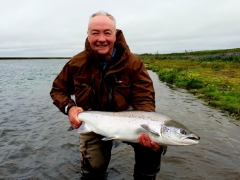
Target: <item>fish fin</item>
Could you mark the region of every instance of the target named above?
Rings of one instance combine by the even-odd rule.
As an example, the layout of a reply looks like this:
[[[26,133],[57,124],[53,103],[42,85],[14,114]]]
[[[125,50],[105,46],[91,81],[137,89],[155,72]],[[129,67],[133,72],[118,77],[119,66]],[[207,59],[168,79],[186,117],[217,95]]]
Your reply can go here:
[[[113,142],[113,148],[115,148],[119,146],[122,142],[121,140],[114,139]]]
[[[92,130],[87,126],[85,122],[82,122],[81,126],[78,128],[77,133],[85,133],[92,132]]]
[[[114,140],[116,138],[109,137],[105,137],[101,139],[103,140],[101,141],[105,141]]]
[[[71,125],[68,130],[69,131],[75,130],[74,129]]]
[[[144,124],[139,125],[146,130],[150,132],[155,135],[159,136],[159,133],[154,129],[149,126],[150,125]]]
[[[104,141],[107,141],[112,140],[113,142],[113,148],[115,148],[119,146],[120,143],[121,145],[122,141],[115,138],[109,137],[105,137],[101,139]]]
[[[162,155],[165,155],[167,151],[168,146],[160,146],[163,148]]]

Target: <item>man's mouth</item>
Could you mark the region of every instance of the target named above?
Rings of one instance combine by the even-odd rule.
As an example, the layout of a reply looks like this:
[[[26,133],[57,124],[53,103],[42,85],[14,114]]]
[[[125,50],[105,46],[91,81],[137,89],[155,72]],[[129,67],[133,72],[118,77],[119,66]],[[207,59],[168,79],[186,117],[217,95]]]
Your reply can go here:
[[[108,44],[97,44],[95,45],[99,48],[104,48],[108,46]]]
[[[103,48],[107,47],[102,45],[100,46],[96,46],[99,48]]]

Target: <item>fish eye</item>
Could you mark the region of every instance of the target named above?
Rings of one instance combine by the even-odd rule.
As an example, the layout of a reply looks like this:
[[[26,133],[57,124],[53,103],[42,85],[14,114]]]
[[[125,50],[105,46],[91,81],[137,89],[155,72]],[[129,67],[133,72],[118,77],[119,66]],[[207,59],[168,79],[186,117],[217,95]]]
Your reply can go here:
[[[185,129],[180,129],[180,133],[186,135],[187,135],[187,131],[183,130]]]

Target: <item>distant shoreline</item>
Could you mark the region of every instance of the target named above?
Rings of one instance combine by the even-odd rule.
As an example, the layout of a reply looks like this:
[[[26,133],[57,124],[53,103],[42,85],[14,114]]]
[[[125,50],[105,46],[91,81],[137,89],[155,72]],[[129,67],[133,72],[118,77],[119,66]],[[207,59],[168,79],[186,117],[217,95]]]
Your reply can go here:
[[[71,59],[71,57],[0,57],[0,60],[31,60],[32,58],[32,60],[47,59],[51,60],[58,59]]]
[[[182,59],[209,59],[214,60],[219,59],[217,60],[224,59],[231,59],[240,57],[240,48],[234,48],[232,49],[221,49],[211,50],[193,51],[189,51],[185,50],[185,52],[171,53],[163,54],[159,54],[158,52],[154,54],[151,53],[135,54],[143,58],[146,56],[158,56],[158,58],[163,59],[169,59],[167,60],[179,58]],[[32,60],[47,59],[51,60],[58,59],[69,59],[69,60],[73,57],[0,57],[0,60]]]

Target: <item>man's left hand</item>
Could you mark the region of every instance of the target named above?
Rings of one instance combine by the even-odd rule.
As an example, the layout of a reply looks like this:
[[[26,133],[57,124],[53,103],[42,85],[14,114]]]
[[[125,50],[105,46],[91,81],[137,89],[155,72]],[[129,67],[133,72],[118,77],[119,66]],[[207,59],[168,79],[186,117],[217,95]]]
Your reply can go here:
[[[142,146],[143,146],[151,148],[158,150],[160,149],[160,145],[159,145],[155,142],[151,141],[151,140],[148,135],[149,134],[143,133],[142,132],[138,138],[139,142]]]

